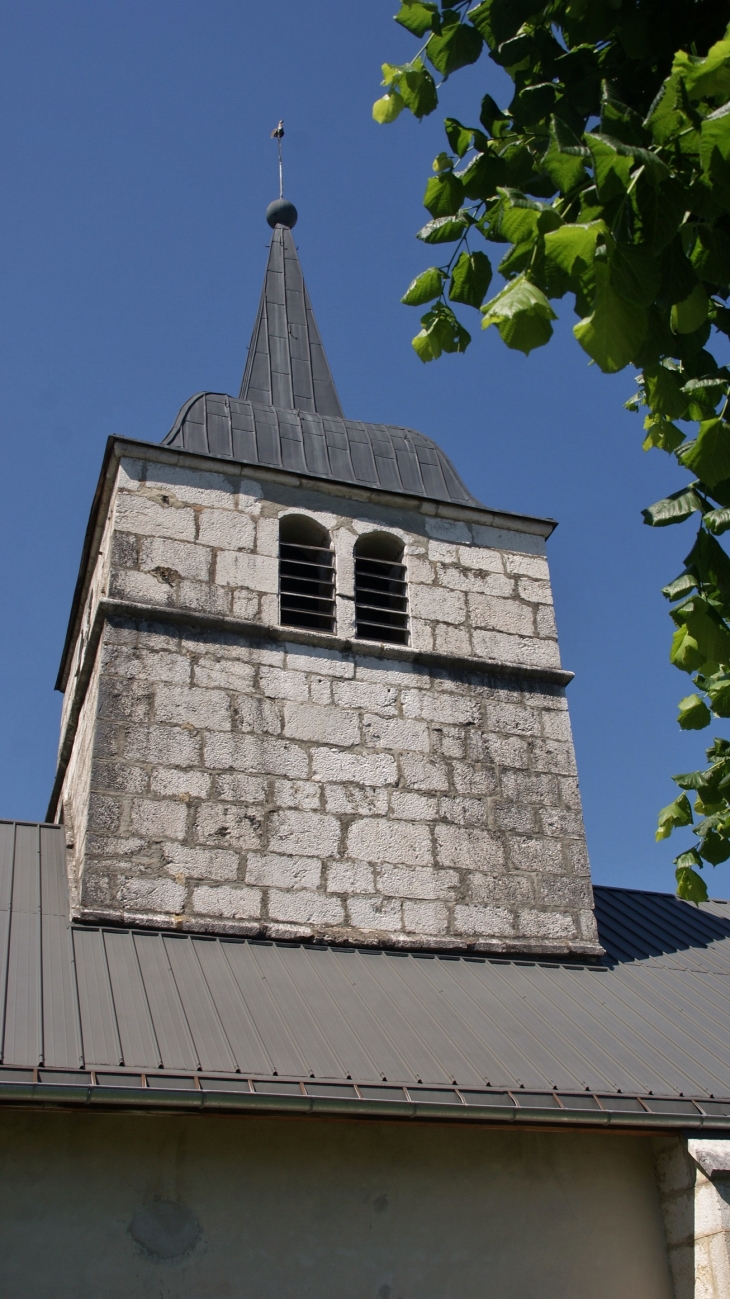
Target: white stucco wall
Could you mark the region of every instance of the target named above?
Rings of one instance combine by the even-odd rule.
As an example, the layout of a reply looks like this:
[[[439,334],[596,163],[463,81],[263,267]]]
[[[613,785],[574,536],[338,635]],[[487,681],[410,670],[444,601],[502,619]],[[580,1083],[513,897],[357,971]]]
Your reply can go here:
[[[648,1139],[610,1134],[516,1133],[444,1125],[206,1116],[146,1116],[3,1110],[0,1114],[0,1294],[28,1299],[286,1299],[673,1299],[662,1219]],[[162,1260],[154,1249],[174,1255]]]

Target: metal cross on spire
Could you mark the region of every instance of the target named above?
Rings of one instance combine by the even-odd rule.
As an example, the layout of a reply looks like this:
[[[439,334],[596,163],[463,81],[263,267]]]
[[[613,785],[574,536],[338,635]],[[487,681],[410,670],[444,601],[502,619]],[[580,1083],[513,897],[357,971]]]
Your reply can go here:
[[[284,122],[281,118],[276,127],[271,134],[271,138],[277,139],[278,150],[279,172],[279,198],[283,200],[283,171],[282,148],[282,139],[284,136]]]

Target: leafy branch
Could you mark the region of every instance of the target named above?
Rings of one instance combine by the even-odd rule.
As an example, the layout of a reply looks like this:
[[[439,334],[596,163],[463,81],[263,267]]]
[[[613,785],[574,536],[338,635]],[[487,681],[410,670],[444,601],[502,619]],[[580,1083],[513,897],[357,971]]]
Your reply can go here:
[[[485,0],[470,9],[468,0],[404,0],[395,20],[422,42],[411,63],[383,66],[385,94],[372,109],[376,122],[393,122],[405,108],[420,119],[435,111],[444,82],[486,52],[512,79],[515,94],[504,110],[485,94],[476,127],[445,119],[447,150],[437,155],[423,200],[431,219],[417,234],[428,245],[450,245],[450,256],[416,276],[401,300],[411,306],[428,306],[412,344],[423,362],[467,349],[472,337],[453,308],[464,306],[480,312],[482,329],[495,326],[506,345],[527,354],[552,338],[555,301],[573,295],[576,341],[605,374],[636,367],[639,388],[627,407],[645,414],[643,448],[666,452],[692,477],[685,487],[644,511],[644,522],[656,528],[696,519],[699,529],[681,575],[664,588],[674,626],[669,660],[692,678],[695,691],[681,700],[677,721],[685,731],[706,728],[714,718],[730,718],[730,559],[717,538],[730,528],[730,371],[715,355],[730,335],[730,33],[723,5],[709,0]],[[675,859],[678,894],[695,902],[708,896],[701,868],[730,859],[730,740],[716,739],[707,751],[708,769],[672,778],[683,792],[660,813],[657,839],[691,826],[697,843]],[[505,285],[486,302],[493,275],[488,245],[507,245],[498,267]],[[438,87],[426,63],[443,79]]]

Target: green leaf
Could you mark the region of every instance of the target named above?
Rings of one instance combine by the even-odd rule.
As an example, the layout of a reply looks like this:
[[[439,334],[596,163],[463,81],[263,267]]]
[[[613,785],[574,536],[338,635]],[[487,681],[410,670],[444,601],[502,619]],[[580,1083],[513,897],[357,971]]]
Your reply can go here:
[[[648,416],[643,427],[648,431],[641,447],[645,451],[654,448],[660,449],[668,453],[674,452],[685,440],[685,435],[676,425],[660,416]]]
[[[587,174],[583,160],[580,156],[571,155],[561,150],[556,141],[552,139],[548,149],[542,159],[542,167],[557,189],[564,195],[570,194],[573,190],[584,184],[587,179]]]
[[[730,508],[724,507],[719,509],[713,510],[704,515],[704,523],[711,533],[716,536],[720,535],[730,529]]]
[[[714,866],[726,861],[730,856],[730,841],[725,834],[718,833],[717,829],[711,828],[702,838],[699,845],[699,853],[702,858]]]
[[[468,18],[480,32],[490,47],[496,47],[513,38],[525,21],[543,7],[544,0],[485,0],[467,13]]]
[[[697,274],[686,253],[682,237],[676,236],[662,256],[662,278],[660,298],[662,304],[673,305],[686,299],[692,292],[697,282]]]
[[[730,40],[724,39],[712,46],[705,58],[695,57],[681,50],[675,55],[672,70],[683,82],[690,100],[698,100],[704,98],[730,94]]]
[[[404,101],[398,92],[388,92],[373,104],[372,113],[373,119],[380,124],[388,124],[394,121],[405,107]]]
[[[689,672],[700,670],[708,663],[721,664],[730,662],[730,633],[707,603],[699,597],[693,597],[687,604],[672,611],[672,618],[684,620],[673,635],[670,653],[670,661],[681,670]]]
[[[431,75],[419,57],[404,68],[404,72],[398,88],[406,106],[418,120],[434,111],[438,102],[438,97],[434,81]]]
[[[717,589],[723,600],[730,600],[730,558],[722,547],[704,528],[700,528],[691,551],[685,559],[686,570],[695,575],[704,587]]]
[[[432,267],[423,272],[412,281],[401,300],[405,305],[420,306],[440,296],[445,278],[445,272],[439,268]]]
[[[635,163],[632,156],[619,152],[617,144],[594,133],[585,136],[590,150],[599,198],[603,204],[624,194],[627,188],[631,171]]]
[[[726,480],[722,480],[709,488],[706,484],[702,484],[702,488],[707,487],[707,493],[721,506],[730,508],[730,479]]]
[[[702,668],[707,661],[706,655],[700,650],[698,643],[687,624],[677,629],[673,635],[670,650],[670,662],[681,670],[691,673]]]
[[[456,118],[446,118],[444,124],[449,146],[460,159],[468,152],[472,145],[474,134],[474,129],[463,126]]]
[[[716,228],[712,229],[706,226],[698,226],[696,230],[696,239],[690,257],[691,264],[700,279],[713,285],[726,286],[730,283],[730,238],[723,231]]]
[[[480,121],[486,130],[492,135],[501,128],[501,124],[506,123],[508,119],[508,115],[500,109],[491,95],[486,94],[481,101],[480,116]]]
[[[633,360],[647,332],[647,320],[644,308],[626,301],[618,295],[608,279],[607,267],[597,267],[595,300],[592,314],[574,326],[573,332],[580,344],[605,373],[613,373],[623,368]]]
[[[442,150],[436,157],[432,164],[432,171],[439,175],[453,172],[454,164],[454,158],[449,154]]]
[[[675,304],[671,310],[671,326],[674,332],[681,334],[689,334],[700,328],[707,318],[709,302],[707,293],[703,285],[698,283],[694,288],[691,294],[683,301]]]
[[[438,244],[458,241],[469,228],[470,222],[464,215],[443,217],[430,221],[418,232],[416,237],[424,242],[431,244]]]
[[[441,33],[432,35],[426,48],[427,55],[434,66],[445,79],[455,71],[476,61],[482,52],[483,38],[477,28],[468,23],[458,21],[447,26],[442,26]]]
[[[433,217],[441,217],[455,215],[460,209],[464,196],[461,183],[451,171],[446,171],[428,180],[426,188],[423,203]]]
[[[661,266],[657,258],[646,249],[638,246],[616,245],[610,258],[610,280],[613,287],[620,296],[630,302],[642,306],[650,306],[658,293],[662,276]]]
[[[437,105],[438,99],[435,84],[431,75],[419,57],[411,62],[401,65],[382,64],[383,85],[387,87],[390,95],[400,95],[404,105],[419,119],[432,112]],[[397,115],[392,106],[383,106],[383,100],[376,102],[381,106],[378,111],[377,121],[390,121]],[[375,117],[375,106],[372,113]],[[388,99],[388,94],[383,99]]]
[[[670,496],[659,501],[641,512],[647,525],[655,527],[666,526],[685,521],[695,511],[702,511],[703,505],[701,500],[692,487],[681,489]]]
[[[726,379],[722,377],[709,376],[701,379],[691,379],[682,385],[682,391],[689,400],[688,415],[684,417],[700,421],[713,418],[719,401],[728,395],[728,384]],[[686,360],[691,360],[691,355]]]
[[[693,694],[682,699],[679,704],[679,711],[677,719],[679,726],[684,730],[695,730],[702,729],[709,725],[711,720],[711,713],[699,695]]]
[[[478,153],[463,171],[457,173],[462,186],[464,196],[474,200],[485,200],[495,196],[500,185],[503,185],[505,178],[505,165],[503,160],[498,154],[491,152]]]
[[[686,122],[686,118],[681,108],[680,79],[677,74],[673,74],[663,83],[650,108],[644,124],[651,132],[654,142],[659,145],[668,143],[679,133]]]
[[[655,837],[657,841],[668,838],[675,828],[682,828],[693,823],[692,809],[687,796],[684,792],[680,797],[661,810],[658,817],[658,826]]]
[[[505,287],[500,293],[481,309],[484,316],[482,329],[495,323],[503,340],[510,348],[529,354],[531,350],[547,343],[552,335],[551,321],[557,318],[548,300],[541,290],[521,275]]]
[[[730,476],[730,426],[718,416],[701,423],[698,438],[684,451],[679,453],[680,462],[711,487]]]
[[[496,231],[503,239],[515,244],[521,244],[533,239],[537,233],[539,219],[544,209],[540,203],[513,190],[504,190],[497,209],[495,227]]]
[[[655,186],[642,171],[637,177],[631,196],[631,203],[638,219],[638,226],[642,241],[653,253],[659,253],[671,242],[678,230],[686,209],[684,187],[670,181],[660,186]]]
[[[662,589],[662,594],[671,601],[675,601],[683,598],[695,589],[697,585],[697,581],[694,575],[686,572]]]
[[[727,104],[716,113],[712,113],[702,124],[700,136],[700,156],[705,175],[705,183],[709,185],[714,200],[726,208],[730,197],[730,117]]]
[[[655,366],[646,366],[644,370],[646,401],[654,415],[670,420],[684,417],[687,412],[688,400],[681,387],[681,378],[676,372],[660,364]]]
[[[713,794],[717,794],[716,785],[720,777],[712,770],[708,771],[701,770],[693,772],[682,773],[672,776],[672,780],[681,788],[695,790],[701,793],[703,805],[706,811],[708,801],[712,802]]]
[[[492,49],[490,53],[493,60],[506,69],[513,80],[517,80],[516,76],[517,72],[532,71],[534,67],[531,57],[534,53],[535,47],[535,38],[534,33],[523,30],[518,32],[511,39],[501,42],[497,49]]]
[[[580,275],[592,266],[598,237],[606,234],[606,224],[601,220],[580,224],[567,224],[545,236],[545,259],[570,277]]]
[[[449,294],[449,299],[477,308],[481,306],[492,278],[492,268],[488,257],[480,251],[469,253],[465,251],[461,253],[453,270]]]
[[[509,107],[510,115],[518,122],[527,127],[534,127],[545,120],[551,113],[555,103],[557,89],[550,81],[534,85],[526,86],[514,96]]]
[[[601,105],[601,133],[614,138],[627,145],[642,146],[648,142],[650,134],[642,122],[640,115],[620,100],[611,85],[604,81],[602,86]]]
[[[717,716],[725,718],[730,717],[730,675],[726,673],[718,673],[706,678],[702,678],[701,683],[703,688],[710,698],[712,710]]]
[[[421,318],[422,329],[412,341],[413,348],[424,363],[439,358],[443,352],[452,353],[465,351],[472,338],[467,330],[463,328],[450,308],[443,303],[439,303]]]
[[[438,30],[438,21],[439,15],[438,6],[425,0],[403,0],[401,7],[394,20],[417,37],[423,36],[427,31]]]
[[[677,895],[680,899],[696,903],[708,900],[708,892],[704,879],[688,864],[684,863],[683,859],[691,857],[691,853],[684,853],[681,858],[676,859],[678,863],[682,861],[676,868],[675,875],[677,883]],[[701,865],[697,854],[694,855],[698,858],[696,864]]]

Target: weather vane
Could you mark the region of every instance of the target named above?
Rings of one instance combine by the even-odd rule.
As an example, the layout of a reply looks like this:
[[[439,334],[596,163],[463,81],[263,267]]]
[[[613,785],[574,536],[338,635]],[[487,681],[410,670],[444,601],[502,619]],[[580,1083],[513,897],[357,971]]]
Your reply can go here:
[[[271,137],[277,140],[278,149],[279,171],[279,198],[283,200],[283,172],[282,149],[282,139],[284,136],[284,122],[282,118],[278,123],[276,127],[271,133]]]
[[[286,227],[291,230],[299,217],[295,205],[284,198],[283,179],[282,140],[284,133],[284,122],[282,118],[271,133],[271,137],[277,140],[279,165],[279,198],[270,203],[266,211],[266,221],[273,230],[278,226]]]

